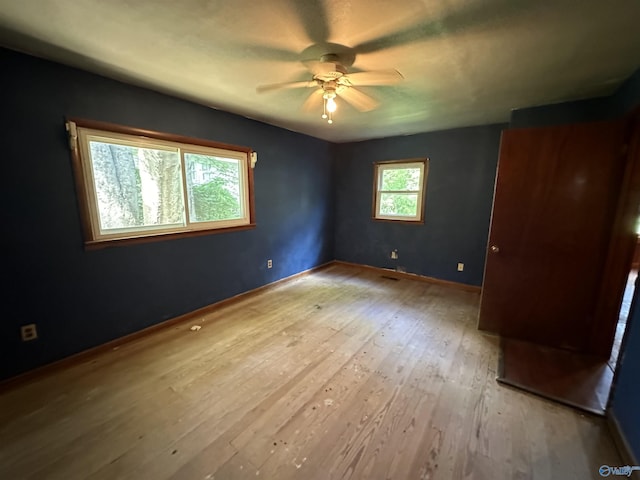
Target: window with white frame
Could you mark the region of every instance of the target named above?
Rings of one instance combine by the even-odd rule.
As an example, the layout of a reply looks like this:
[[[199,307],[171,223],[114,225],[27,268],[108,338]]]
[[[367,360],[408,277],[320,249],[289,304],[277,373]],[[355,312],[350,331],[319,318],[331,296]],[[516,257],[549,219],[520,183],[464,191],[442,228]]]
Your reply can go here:
[[[383,220],[424,223],[424,198],[428,166],[428,158],[412,160],[378,162],[374,164],[374,198],[373,215],[374,219]]]
[[[245,228],[253,226],[253,181],[250,149],[218,144],[213,142],[101,123],[77,120],[68,122],[76,176],[85,227],[86,243],[91,244],[181,234],[201,234],[218,230]]]

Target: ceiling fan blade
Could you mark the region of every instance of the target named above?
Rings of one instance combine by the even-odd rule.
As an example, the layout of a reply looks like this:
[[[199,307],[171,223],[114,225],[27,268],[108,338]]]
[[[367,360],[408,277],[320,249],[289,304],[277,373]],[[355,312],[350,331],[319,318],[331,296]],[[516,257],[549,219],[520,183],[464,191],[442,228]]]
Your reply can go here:
[[[364,42],[357,45],[354,48],[359,54],[377,52],[399,46],[407,45],[413,43],[426,40],[431,37],[442,34],[437,29],[438,23],[430,21],[422,21],[398,31],[393,32]]]
[[[352,87],[347,87],[340,91],[338,96],[342,98],[347,102],[360,111],[365,112],[373,110],[379,106],[379,102],[373,98],[356,89]]]
[[[439,17],[422,19],[402,29],[385,34],[353,46],[358,54],[372,53],[427,40],[431,38],[449,35],[473,28],[489,28],[494,22],[502,22],[527,13],[528,9],[522,7],[523,2],[510,0],[496,0],[488,4],[481,2],[468,2],[467,6]]]
[[[320,107],[322,104],[322,98],[323,91],[320,87],[319,89],[311,93],[305,101],[302,106],[302,110],[306,112],[313,111],[311,110],[317,109],[320,113]]]
[[[248,52],[250,54],[261,60],[279,61],[288,62],[294,62],[299,60],[299,52],[276,47],[269,46],[263,44],[245,43],[244,46]]]
[[[326,42],[330,35],[330,31],[329,22],[325,6],[323,0],[305,0],[303,3],[298,0],[288,0],[293,11],[295,11],[300,21],[300,23],[308,37],[310,43],[319,43]]]
[[[402,81],[405,78],[397,70],[391,69],[385,70],[368,71],[353,73],[347,75],[347,79],[353,86],[367,86],[390,85],[396,84]]]
[[[256,89],[257,93],[262,93],[276,90],[285,89],[303,88],[314,87],[318,84],[314,81],[300,81],[298,82],[288,82],[272,84],[258,86]]]

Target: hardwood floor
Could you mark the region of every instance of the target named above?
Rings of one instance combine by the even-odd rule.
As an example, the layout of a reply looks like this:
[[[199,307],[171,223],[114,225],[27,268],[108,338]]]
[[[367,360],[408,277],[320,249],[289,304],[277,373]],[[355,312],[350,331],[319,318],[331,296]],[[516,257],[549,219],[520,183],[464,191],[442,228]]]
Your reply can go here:
[[[0,394],[0,478],[13,479],[291,479],[599,479],[598,466],[622,464],[603,420],[497,384],[498,339],[477,332],[478,294],[406,279],[390,280],[373,271],[342,265],[335,265],[226,306],[199,320],[200,331],[190,331],[191,323],[158,332],[77,365]]]

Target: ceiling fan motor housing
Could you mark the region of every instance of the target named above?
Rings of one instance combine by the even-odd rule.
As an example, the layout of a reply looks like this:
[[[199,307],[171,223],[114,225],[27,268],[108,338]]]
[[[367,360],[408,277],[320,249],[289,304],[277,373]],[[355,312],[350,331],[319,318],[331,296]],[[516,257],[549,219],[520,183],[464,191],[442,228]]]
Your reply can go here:
[[[325,54],[320,59],[320,63],[321,65],[320,70],[314,77],[315,80],[328,81],[335,80],[347,74],[347,68],[341,64],[339,58],[336,54]]]

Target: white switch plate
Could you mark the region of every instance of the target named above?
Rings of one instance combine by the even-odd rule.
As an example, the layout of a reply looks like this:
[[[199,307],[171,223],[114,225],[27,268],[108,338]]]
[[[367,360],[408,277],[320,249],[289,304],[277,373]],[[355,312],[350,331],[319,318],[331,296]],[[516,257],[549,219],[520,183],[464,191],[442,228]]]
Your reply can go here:
[[[464,263],[458,263],[457,266],[457,270],[460,272],[464,271]]]

